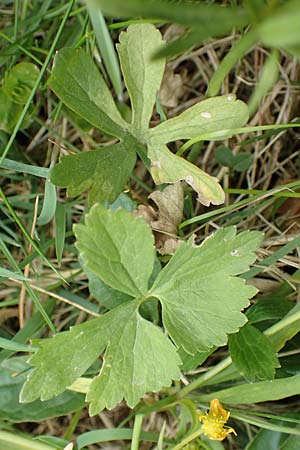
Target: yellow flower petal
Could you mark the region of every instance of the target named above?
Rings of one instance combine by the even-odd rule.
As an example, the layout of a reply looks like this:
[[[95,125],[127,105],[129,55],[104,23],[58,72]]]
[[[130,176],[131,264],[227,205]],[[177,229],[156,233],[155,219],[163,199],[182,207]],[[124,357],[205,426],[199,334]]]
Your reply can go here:
[[[231,433],[236,434],[235,430],[233,428],[225,426],[225,425],[229,418],[230,412],[225,410],[220,402],[216,398],[210,402],[210,411],[207,413],[199,415],[199,421],[202,422],[202,429],[205,435],[207,435],[210,439],[222,441]]]

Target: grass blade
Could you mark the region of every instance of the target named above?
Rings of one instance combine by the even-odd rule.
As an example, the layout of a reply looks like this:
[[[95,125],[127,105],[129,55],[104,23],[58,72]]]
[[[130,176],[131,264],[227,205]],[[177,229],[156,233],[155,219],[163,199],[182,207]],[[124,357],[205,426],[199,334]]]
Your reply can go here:
[[[86,0],[87,7],[90,18],[94,31],[98,47],[106,68],[108,74],[115,91],[119,99],[122,99],[123,88],[122,87],[121,74],[118,60],[114,46],[109,32],[105,21],[100,8],[98,0]]]

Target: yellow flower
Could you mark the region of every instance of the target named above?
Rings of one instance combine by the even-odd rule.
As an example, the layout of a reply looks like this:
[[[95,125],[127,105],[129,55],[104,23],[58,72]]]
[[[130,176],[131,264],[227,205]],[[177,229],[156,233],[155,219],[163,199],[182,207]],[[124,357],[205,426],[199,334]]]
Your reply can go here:
[[[230,413],[223,408],[221,403],[216,398],[210,402],[210,411],[204,414],[200,413],[199,417],[199,421],[203,423],[202,428],[203,433],[213,440],[217,440],[221,441],[225,439],[230,433],[237,434],[233,428],[225,426],[225,425],[229,418]]]

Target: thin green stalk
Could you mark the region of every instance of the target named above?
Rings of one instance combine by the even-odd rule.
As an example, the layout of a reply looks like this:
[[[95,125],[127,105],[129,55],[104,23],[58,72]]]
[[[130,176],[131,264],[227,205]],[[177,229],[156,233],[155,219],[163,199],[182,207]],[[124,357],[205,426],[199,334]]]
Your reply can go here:
[[[135,417],[134,425],[133,430],[131,446],[131,450],[139,450],[139,445],[140,437],[144,415],[142,414],[137,414]]]
[[[253,418],[243,414],[239,413],[231,413],[231,417],[248,423],[268,430],[275,431],[282,433],[286,433],[296,435],[300,435],[300,432],[299,428],[293,427],[289,427],[281,426],[262,420],[257,418]]]
[[[188,394],[199,387],[219,373],[223,371],[226,368],[230,366],[232,362],[230,357],[226,357],[226,358],[199,377],[186,386],[177,393],[177,398],[179,399],[184,398]]]
[[[38,254],[45,262],[58,276],[62,281],[67,282],[64,278],[47,258],[40,249],[36,242],[32,239],[30,235],[10,204],[1,188],[0,189],[0,197],[3,201],[14,220],[19,227],[20,229],[31,245]]]
[[[0,31],[0,37],[1,37],[6,40],[12,44],[13,44],[18,48],[25,54],[28,56],[39,65],[42,66],[43,64],[34,54],[29,51],[24,47]]]
[[[81,409],[75,412],[65,433],[64,434],[64,439],[69,440],[67,441],[71,440],[72,437],[80,419],[82,412],[83,408],[81,408]]]
[[[49,52],[42,67],[38,77],[34,86],[29,96],[21,114],[16,124],[8,142],[0,158],[0,166],[10,149],[21,126],[31,104],[33,100],[34,96],[43,77],[47,69],[49,63],[52,57],[56,47],[58,41],[62,33],[67,20],[76,0],[70,0],[69,7],[66,12],[65,16],[64,16],[57,33],[49,50]]]
[[[297,311],[296,313],[289,315],[273,325],[263,332],[267,336],[272,336],[277,333],[279,332],[293,323],[300,320],[300,311]]]
[[[194,432],[186,437],[178,444],[174,446],[170,446],[167,450],[180,450],[190,442],[194,440],[200,436],[203,432],[201,428],[200,429]]]
[[[231,70],[235,65],[249,50],[255,43],[257,39],[255,31],[250,31],[242,36],[239,41],[234,45],[224,58],[210,80],[207,90],[206,95],[207,97],[211,97],[216,96],[221,88],[222,84],[224,80]]]
[[[14,7],[14,39],[17,39],[18,30],[18,26],[19,10],[19,0],[15,0]]]
[[[119,100],[122,100],[123,92],[120,69],[118,60],[115,49],[104,18],[101,11],[98,1],[94,0],[86,0],[87,8],[94,31],[98,47],[106,68],[108,74],[115,91],[117,95]]]
[[[242,189],[226,188],[225,187],[224,192],[230,194],[235,194],[239,195],[244,194],[252,195],[259,194],[267,193],[269,191],[264,190],[252,189]],[[296,198],[300,198],[300,192],[289,192],[281,191],[275,194],[272,196],[277,197]]]
[[[272,254],[259,263],[259,267],[253,267],[247,272],[241,275],[241,279],[242,278],[246,280],[250,279],[254,277],[259,273],[263,271],[264,269],[265,268],[277,262],[280,258],[284,257],[284,256],[300,246],[300,237],[294,239],[290,242],[289,242],[277,250]]]
[[[185,221],[180,224],[179,229],[181,229],[194,223],[206,220],[221,214],[229,212],[233,210],[236,210],[246,205],[251,204],[257,201],[267,197],[272,196],[277,193],[286,189],[291,189],[296,188],[300,186],[300,180],[295,182],[289,183],[283,186],[280,186],[264,192],[260,194],[254,195],[254,196],[226,206],[217,209],[200,215],[189,219]]]
[[[290,123],[286,124],[279,124],[271,125],[253,126],[245,127],[223,130],[212,132],[203,133],[191,139],[179,148],[176,154],[180,156],[192,146],[196,143],[200,141],[213,140],[211,139],[218,140],[223,140],[232,137],[233,135],[253,132],[258,131],[274,130],[285,129],[296,127],[300,127],[300,123]]]
[[[27,281],[22,281],[27,291],[30,295],[35,305],[49,327],[54,333],[56,333],[56,329],[54,325],[48,315],[41,303],[39,299]],[[12,266],[18,273],[23,275],[18,265],[10,253],[8,249],[2,240],[0,238],[0,248]]]
[[[0,431],[0,448],[7,450],[17,450],[15,449],[22,450],[53,450],[52,445],[51,447],[42,443],[29,438],[21,437],[23,436],[17,435],[15,431],[11,433],[3,431]]]

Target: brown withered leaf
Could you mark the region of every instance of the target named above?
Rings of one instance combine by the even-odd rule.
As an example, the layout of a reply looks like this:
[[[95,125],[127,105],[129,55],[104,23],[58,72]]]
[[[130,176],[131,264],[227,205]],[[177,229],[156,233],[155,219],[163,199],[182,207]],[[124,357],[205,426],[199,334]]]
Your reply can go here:
[[[184,202],[184,194],[182,184],[178,182],[167,186],[163,191],[156,191],[150,194],[148,198],[153,201],[157,208],[156,209],[149,205],[140,205],[134,215],[140,216],[144,217],[145,221],[151,226],[154,232],[156,244],[156,247],[161,254],[174,254],[180,243],[180,242],[177,236],[178,226],[182,219]]]
[[[183,96],[184,92],[184,86],[181,74],[175,74],[171,69],[166,69],[159,95],[162,105],[171,108],[173,108],[178,106],[179,99]]]

